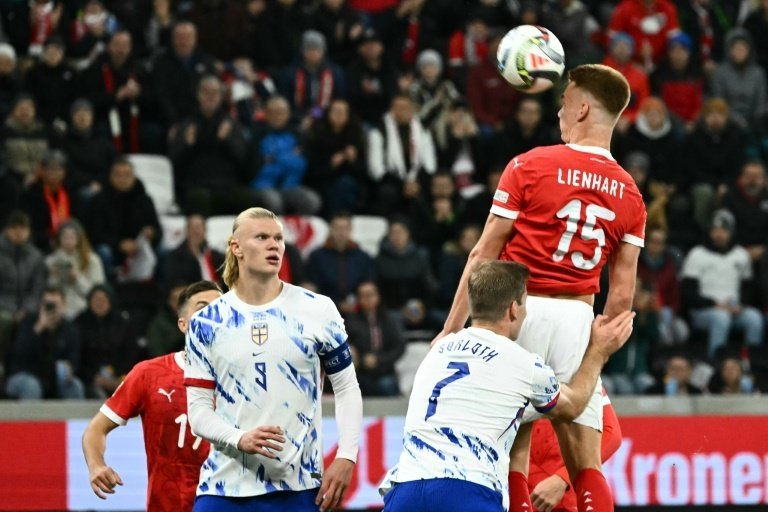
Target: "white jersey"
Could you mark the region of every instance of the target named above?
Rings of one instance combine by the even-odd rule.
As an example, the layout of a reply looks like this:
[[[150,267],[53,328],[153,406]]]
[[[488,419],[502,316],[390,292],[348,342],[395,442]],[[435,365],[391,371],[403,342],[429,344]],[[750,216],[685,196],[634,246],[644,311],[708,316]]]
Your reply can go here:
[[[327,373],[332,374],[347,368],[351,361],[344,324],[333,302],[327,297],[284,283],[280,295],[270,303],[259,306],[248,305],[230,291],[192,317],[187,335],[185,385],[214,389],[216,414],[235,427],[245,430],[267,425],[277,425],[283,429],[286,440],[276,459],[247,454],[227,446],[214,445],[209,456],[202,466],[197,495],[215,494],[233,497],[256,496],[283,490],[299,491],[319,487],[323,464],[321,441],[321,363]]]
[[[473,482],[488,487],[501,494],[505,510],[508,510],[508,487],[509,453],[526,406],[530,403],[539,411],[546,412],[556,405],[559,395],[559,384],[552,369],[545,365],[540,356],[528,352],[509,339],[485,329],[471,327],[440,339],[427,355],[417,371],[409,402],[404,431],[403,449],[397,465],[385,476],[381,489],[383,495],[395,483],[424,479],[451,478]]]

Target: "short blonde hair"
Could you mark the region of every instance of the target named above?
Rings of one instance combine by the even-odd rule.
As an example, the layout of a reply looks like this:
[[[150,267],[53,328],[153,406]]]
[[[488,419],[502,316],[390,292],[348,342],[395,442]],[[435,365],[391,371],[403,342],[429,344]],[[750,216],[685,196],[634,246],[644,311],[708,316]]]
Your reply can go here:
[[[232,243],[234,234],[244,221],[254,219],[272,219],[282,226],[276,214],[269,210],[259,207],[252,207],[240,213],[234,221],[232,229],[232,234],[228,239],[222,276],[224,282],[228,288],[233,289],[238,281],[239,275],[238,261],[232,250]]]

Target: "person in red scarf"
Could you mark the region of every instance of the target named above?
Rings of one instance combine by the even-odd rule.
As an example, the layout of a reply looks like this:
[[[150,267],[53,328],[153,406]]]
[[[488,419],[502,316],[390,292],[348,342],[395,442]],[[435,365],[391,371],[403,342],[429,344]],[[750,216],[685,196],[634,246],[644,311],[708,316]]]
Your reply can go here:
[[[186,236],[183,242],[167,255],[165,276],[167,284],[183,282],[187,283],[203,280],[212,281],[223,287],[223,283],[219,269],[224,262],[224,254],[214,249],[210,248],[206,240],[206,224],[205,219],[202,215],[193,213],[187,217]]]
[[[40,163],[39,179],[24,192],[21,202],[23,209],[29,214],[31,221],[32,240],[37,247],[46,253],[52,250],[52,242],[61,225],[72,217],[74,195],[69,192],[64,183],[66,172],[66,156],[60,150],[53,150],[44,155]]]

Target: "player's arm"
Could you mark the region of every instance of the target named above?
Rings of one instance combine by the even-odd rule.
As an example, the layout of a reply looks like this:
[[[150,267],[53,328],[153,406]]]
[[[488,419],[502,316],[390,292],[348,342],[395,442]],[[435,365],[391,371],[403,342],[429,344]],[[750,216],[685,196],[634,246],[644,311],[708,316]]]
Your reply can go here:
[[[590,342],[579,368],[569,384],[561,384],[559,396],[549,410],[543,412],[554,418],[567,421],[571,421],[581,415],[594,391],[602,369],[610,356],[622,347],[629,337],[632,331],[632,324],[635,313],[625,310],[610,321],[603,315],[598,316],[593,323]]]
[[[89,471],[91,488],[99,498],[106,499],[106,494],[114,494],[115,485],[123,485],[121,478],[114,470],[105,463],[105,455],[107,434],[120,425],[113,421],[100,411],[91,420],[85,430],[82,439],[82,449]]]
[[[631,309],[634,295],[637,272],[637,264],[641,247],[622,241],[609,262],[609,288],[603,313],[609,318],[613,318],[620,313]]]
[[[479,241],[471,251],[463,273],[459,282],[451,308],[442,331],[435,339],[438,339],[450,333],[457,332],[463,328],[469,315],[468,296],[468,280],[473,269],[480,263],[497,259],[507,241],[512,235],[514,219],[504,217],[491,213],[488,217]]]

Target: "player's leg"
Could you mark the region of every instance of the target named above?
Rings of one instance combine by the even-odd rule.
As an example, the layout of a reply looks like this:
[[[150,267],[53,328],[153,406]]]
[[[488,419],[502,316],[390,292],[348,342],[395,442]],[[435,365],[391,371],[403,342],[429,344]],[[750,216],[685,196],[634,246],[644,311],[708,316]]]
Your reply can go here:
[[[533,422],[522,424],[519,428],[510,451],[510,463],[508,483],[509,485],[510,507],[510,512],[532,512],[533,510],[528,487],[528,482],[527,478],[529,470],[530,450],[530,445]]]

